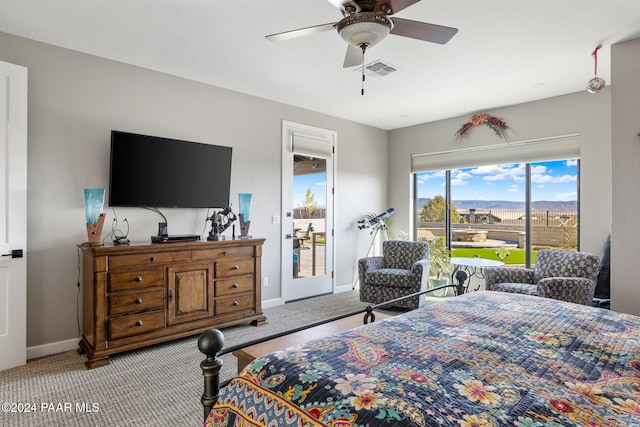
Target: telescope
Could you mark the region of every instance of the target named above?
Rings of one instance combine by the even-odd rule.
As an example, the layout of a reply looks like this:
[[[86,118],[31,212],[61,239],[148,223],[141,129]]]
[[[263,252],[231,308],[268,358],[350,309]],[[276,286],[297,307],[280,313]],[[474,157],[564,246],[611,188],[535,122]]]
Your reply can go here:
[[[391,208],[370,219],[366,220],[361,220],[357,222],[359,224],[358,227],[360,230],[375,226],[379,226],[384,225],[383,220],[395,214],[395,208]]]

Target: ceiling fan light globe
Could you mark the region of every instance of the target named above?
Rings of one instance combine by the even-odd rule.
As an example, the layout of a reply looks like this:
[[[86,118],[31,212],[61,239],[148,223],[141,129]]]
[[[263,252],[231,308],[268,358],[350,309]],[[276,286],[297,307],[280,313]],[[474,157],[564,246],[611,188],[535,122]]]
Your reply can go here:
[[[393,27],[391,20],[381,13],[367,12],[350,15],[342,19],[336,26],[341,37],[348,43],[353,46],[359,47],[364,44],[368,47],[374,46],[385,38],[390,32]]]

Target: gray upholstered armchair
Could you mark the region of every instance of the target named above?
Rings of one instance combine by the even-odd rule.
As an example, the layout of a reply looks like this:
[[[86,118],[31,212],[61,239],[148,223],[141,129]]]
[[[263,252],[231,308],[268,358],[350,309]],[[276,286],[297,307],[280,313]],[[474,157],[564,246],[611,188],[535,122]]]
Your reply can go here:
[[[592,304],[598,273],[599,257],[590,253],[555,250],[538,250],[535,268],[522,268],[492,267],[485,270],[486,289],[489,290],[534,295],[576,303],[586,305]]]
[[[423,290],[427,288],[430,265],[429,260],[429,244],[425,242],[403,241],[383,241],[382,256],[367,257],[359,260],[358,265],[360,288],[360,300],[364,302],[381,303]],[[394,304],[394,307],[414,309],[423,305],[424,297],[413,297]]]

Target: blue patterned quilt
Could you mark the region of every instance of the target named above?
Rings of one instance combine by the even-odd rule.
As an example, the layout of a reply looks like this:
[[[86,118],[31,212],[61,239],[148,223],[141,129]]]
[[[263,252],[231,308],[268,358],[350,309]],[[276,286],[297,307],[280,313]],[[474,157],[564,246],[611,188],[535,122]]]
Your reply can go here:
[[[619,313],[532,296],[494,292],[474,292],[366,326],[270,354],[256,360],[224,389],[204,426],[252,427],[257,426],[344,426],[363,427],[386,426],[445,426],[468,427],[500,426],[531,427],[589,426],[640,426],[640,318]]]

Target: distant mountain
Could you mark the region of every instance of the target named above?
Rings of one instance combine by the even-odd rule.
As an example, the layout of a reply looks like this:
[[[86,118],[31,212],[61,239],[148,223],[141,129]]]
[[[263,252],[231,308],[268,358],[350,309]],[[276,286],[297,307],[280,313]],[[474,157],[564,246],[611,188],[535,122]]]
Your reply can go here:
[[[453,200],[453,205],[458,209],[469,210],[467,209],[490,210],[502,210],[521,211],[525,209],[525,203],[512,201],[486,200]],[[531,205],[532,210],[537,211],[572,212],[577,210],[577,201],[534,201]],[[430,198],[418,198],[416,208],[419,211],[429,202]]]

